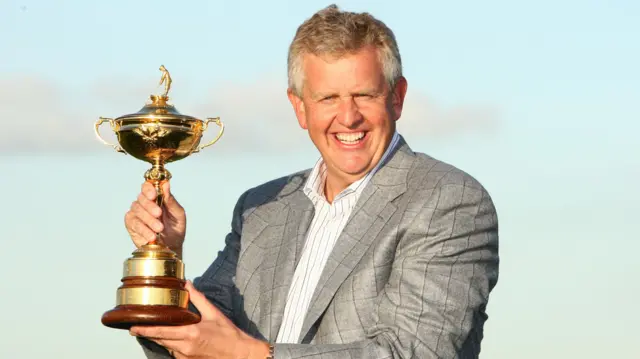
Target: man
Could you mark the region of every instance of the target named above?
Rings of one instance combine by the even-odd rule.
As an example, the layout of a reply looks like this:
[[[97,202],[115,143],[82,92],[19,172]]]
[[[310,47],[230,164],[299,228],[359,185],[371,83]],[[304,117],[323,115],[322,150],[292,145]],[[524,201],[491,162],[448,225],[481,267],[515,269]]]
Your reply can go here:
[[[322,156],[313,168],[277,179],[246,191],[237,202],[225,246],[211,266],[188,287],[193,308],[204,316],[199,324],[177,327],[132,328],[148,358],[269,358],[353,358],[478,358],[489,295],[498,278],[498,229],[496,212],[490,197],[480,183],[457,168],[412,150],[396,131],[395,122],[400,118],[407,87],[394,34],[381,22],[366,14],[347,13],[331,6],[319,12],[300,26],[290,47],[288,95],[301,128],[305,129]],[[156,232],[163,232],[166,243],[181,256],[186,226],[185,212],[172,195],[165,183],[166,205],[162,212],[154,203],[154,187],[144,183],[141,194],[126,216],[126,225],[137,247],[154,238]]]

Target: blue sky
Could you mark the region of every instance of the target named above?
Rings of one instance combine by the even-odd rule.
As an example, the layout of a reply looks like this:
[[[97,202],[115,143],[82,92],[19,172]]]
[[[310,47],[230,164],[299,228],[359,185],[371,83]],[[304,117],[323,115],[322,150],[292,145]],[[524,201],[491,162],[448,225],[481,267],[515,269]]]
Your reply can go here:
[[[312,166],[318,155],[303,131],[299,129],[286,98],[286,50],[298,24],[329,2],[315,1],[158,1],[60,2],[0,1],[0,184],[4,206],[0,210],[4,259],[0,263],[3,290],[0,358],[86,358],[141,357],[141,351],[127,333],[102,327],[99,316],[113,306],[123,262],[133,249],[123,225],[123,215],[136,196],[147,166],[98,143],[93,134],[92,125],[99,116],[114,117],[140,109],[150,94],[158,91],[159,65],[164,64],[173,75],[172,99],[180,111],[200,117],[221,116],[227,130],[220,143],[186,160],[171,165],[173,190],[188,211],[189,224],[185,258],[189,278],[202,272],[222,245],[236,199],[246,188],[293,171]],[[510,1],[349,1],[337,2],[344,9],[371,12],[392,27],[398,39],[409,84],[406,111],[397,126],[413,148],[451,163],[476,176],[491,192],[499,211],[502,263],[500,280],[492,296],[481,358],[635,357],[633,325],[640,320],[635,299],[640,295],[638,253],[640,244],[637,226],[640,167],[639,129],[640,65],[640,3],[632,1]],[[105,138],[114,139],[104,125]]]

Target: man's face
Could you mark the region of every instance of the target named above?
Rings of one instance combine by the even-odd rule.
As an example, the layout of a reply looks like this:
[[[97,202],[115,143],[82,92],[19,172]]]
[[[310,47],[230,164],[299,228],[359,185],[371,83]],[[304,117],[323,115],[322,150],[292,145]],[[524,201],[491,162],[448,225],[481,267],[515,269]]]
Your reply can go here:
[[[346,182],[352,182],[362,177],[378,163],[391,139],[395,130],[395,123],[400,117],[407,86],[406,81],[403,77],[393,89],[386,82],[376,48],[365,48],[355,54],[332,60],[305,54],[304,63],[304,82],[302,98],[297,97],[289,90],[289,98],[292,103],[301,127],[306,130],[326,163],[329,173]]]

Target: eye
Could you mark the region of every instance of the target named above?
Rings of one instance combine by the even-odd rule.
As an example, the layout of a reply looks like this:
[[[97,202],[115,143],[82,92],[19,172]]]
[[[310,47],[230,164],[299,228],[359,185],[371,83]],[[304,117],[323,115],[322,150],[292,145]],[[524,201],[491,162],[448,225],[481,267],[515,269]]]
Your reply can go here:
[[[320,101],[325,103],[330,102],[331,102],[337,98],[337,96],[335,95],[328,95],[330,96],[326,96],[320,99]]]
[[[374,96],[370,94],[366,93],[360,93],[362,94],[357,94],[354,96],[358,99],[364,99],[366,100],[374,98]]]

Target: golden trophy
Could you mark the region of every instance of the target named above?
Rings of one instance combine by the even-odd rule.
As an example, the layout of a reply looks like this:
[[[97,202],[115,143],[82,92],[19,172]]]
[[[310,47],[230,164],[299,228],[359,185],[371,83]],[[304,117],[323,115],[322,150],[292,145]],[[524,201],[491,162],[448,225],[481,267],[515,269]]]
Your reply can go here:
[[[160,66],[162,74],[160,85],[164,84],[165,92],[161,95],[151,95],[148,103],[137,112],[119,117],[115,119],[100,117],[95,124],[95,134],[100,141],[120,152],[151,164],[151,168],[144,174],[145,180],[152,182],[158,194],[155,202],[162,207],[162,193],[161,184],[171,178],[170,172],[165,169],[165,164],[182,159],[214,144],[223,135],[224,127],[219,118],[207,118],[205,121],[179,113],[174,106],[168,103],[168,94],[172,81],[166,67]],[[120,329],[128,329],[134,325],[185,325],[200,322],[200,316],[188,309],[189,297],[185,287],[184,264],[180,258],[162,242],[161,234],[157,234],[155,239],[135,250],[130,258],[126,259],[123,266],[122,284],[117,290],[115,308],[104,313],[101,320],[105,326]],[[109,143],[102,138],[99,131],[100,126],[105,122],[109,123],[116,135],[119,145]],[[219,132],[215,138],[205,145],[200,145],[201,137],[211,122],[219,126]]]

